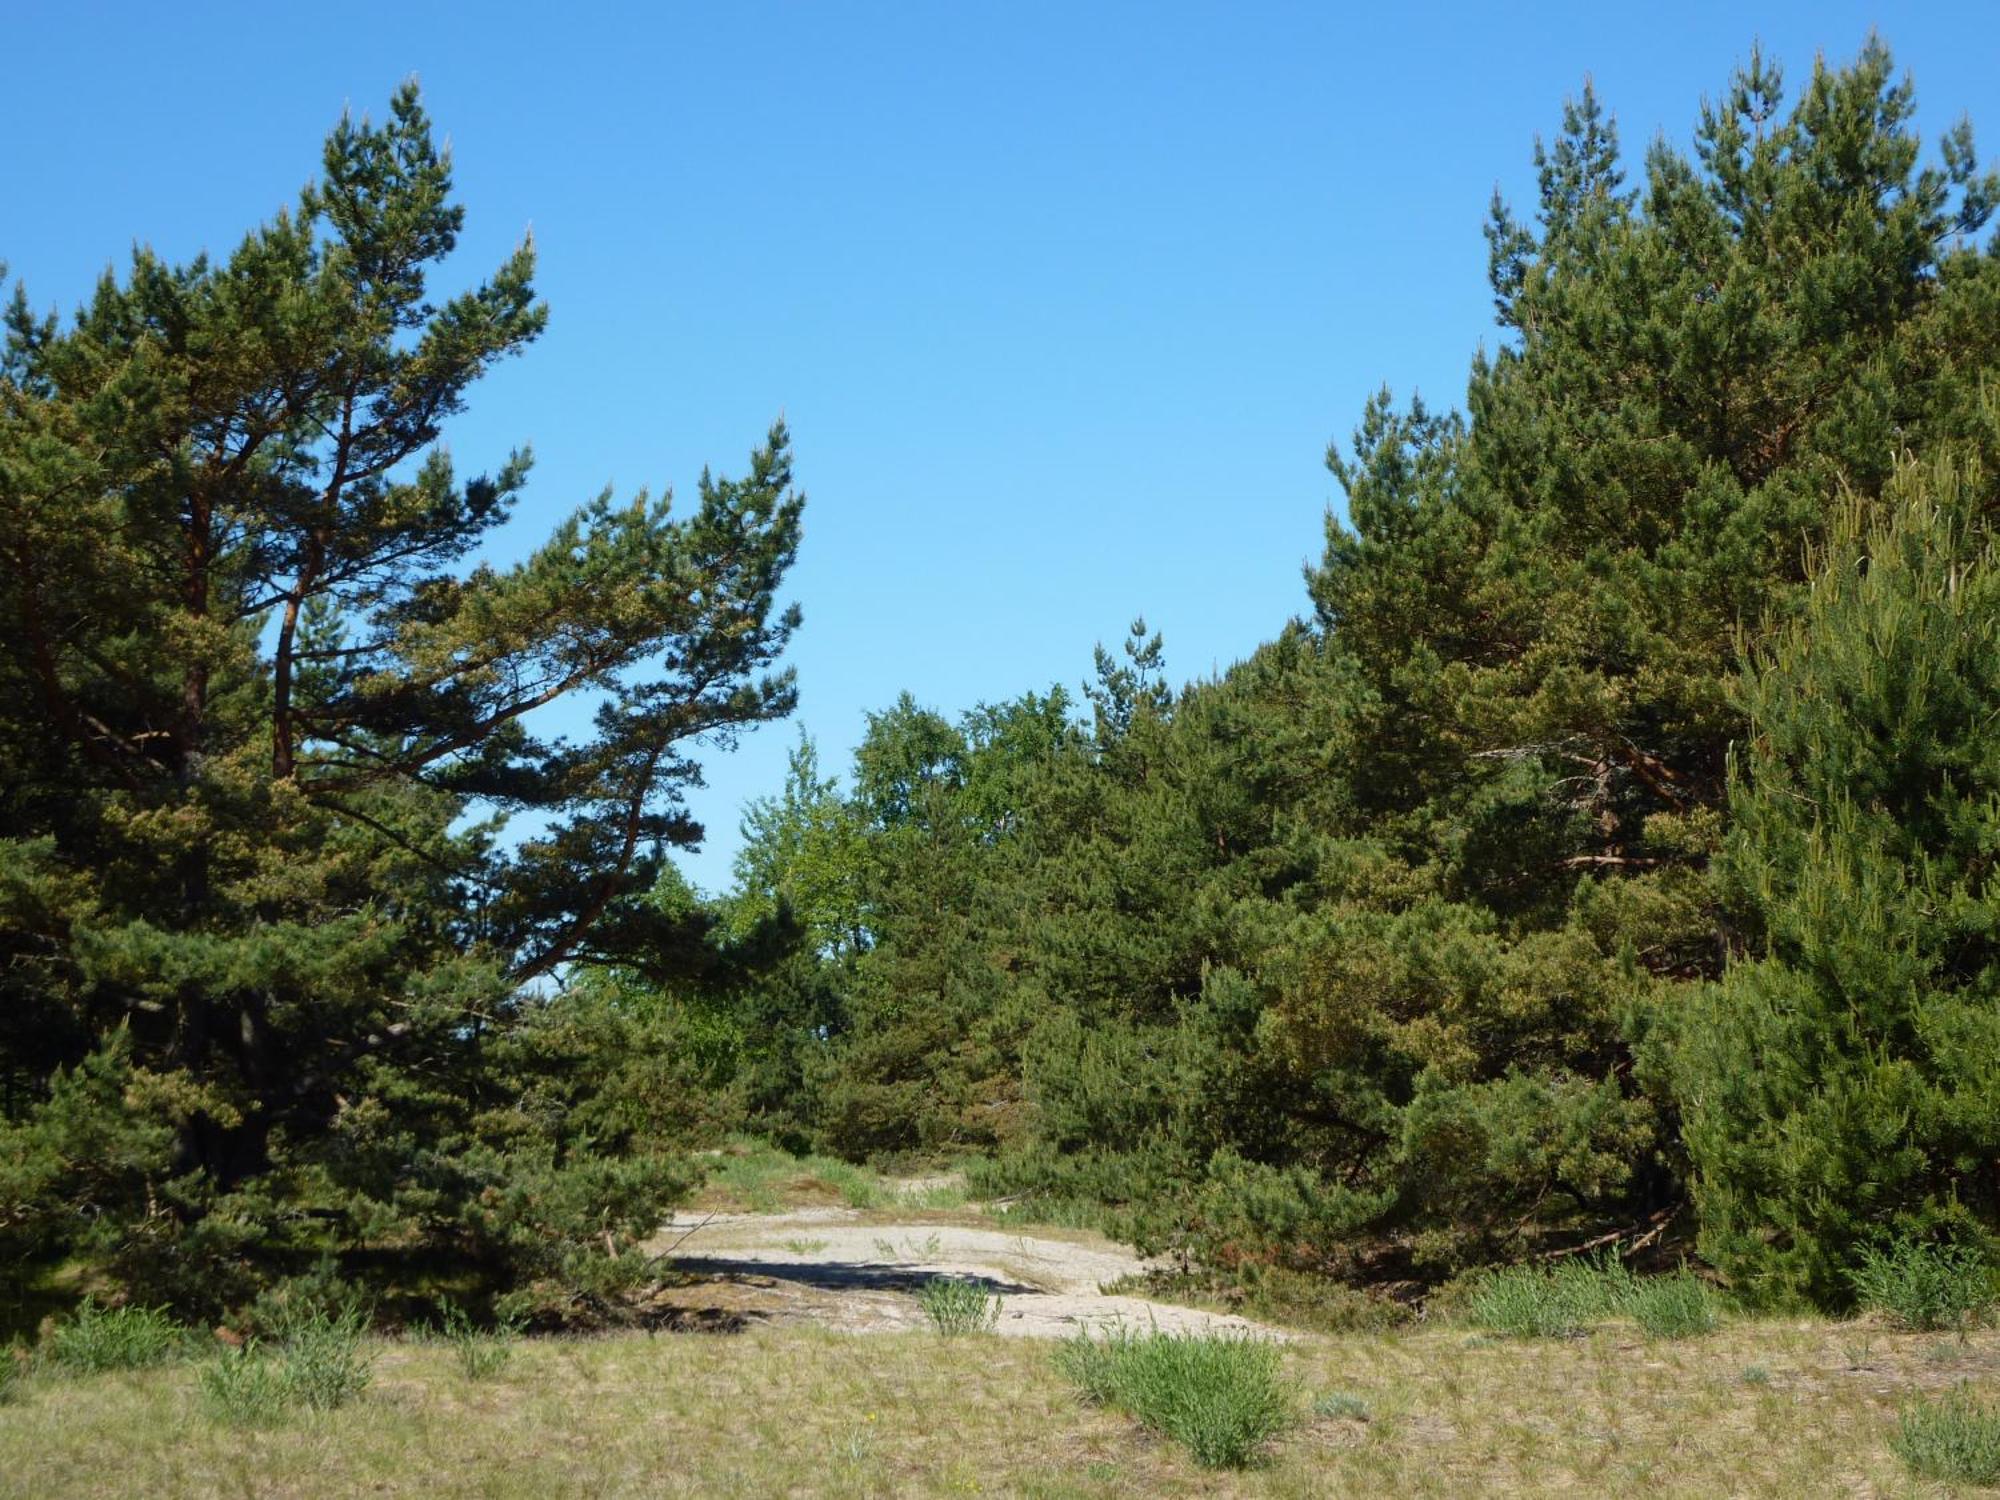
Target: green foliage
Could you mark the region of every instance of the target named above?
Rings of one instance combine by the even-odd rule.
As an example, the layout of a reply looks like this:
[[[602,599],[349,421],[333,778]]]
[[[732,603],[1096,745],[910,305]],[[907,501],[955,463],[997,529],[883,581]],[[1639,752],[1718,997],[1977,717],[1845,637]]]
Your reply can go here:
[[[435,285],[464,219],[415,87],[402,88],[382,121],[343,118],[300,200],[222,254],[175,266],[142,247],[67,323],[12,299],[0,361],[0,922],[0,1272],[18,1291],[66,1259],[139,1299],[213,1317],[329,1253],[389,1288],[413,1291],[448,1257],[495,1286],[545,1274],[587,1244],[648,1232],[688,1176],[664,1160],[702,1079],[660,1068],[636,1021],[594,1050],[561,1024],[549,977],[619,963],[660,982],[705,978],[735,961],[709,911],[654,899],[668,849],[700,837],[682,801],[700,771],[688,748],[788,711],[794,688],[775,662],[798,618],[775,599],[797,546],[802,511],[781,426],[735,479],[704,475],[692,502],[590,500],[512,567],[474,561],[527,482],[524,450],[482,475],[457,474],[442,439],[477,378],[542,333],[527,242],[463,291]],[[530,731],[530,715],[565,698],[594,704],[589,731],[569,741]],[[498,837],[507,818],[526,818],[528,837]]]
[[[991,1332],[997,1323],[1003,1298],[978,1281],[955,1277],[935,1277],[925,1282],[918,1294],[918,1300],[934,1329],[941,1335],[947,1337]]]
[[[797,1155],[743,1138],[733,1138],[722,1149],[721,1159],[709,1169],[706,1182],[711,1193],[725,1194],[733,1207],[766,1214],[802,1202],[833,1199],[855,1209],[884,1206],[893,1196],[878,1175],[871,1170],[840,1159],[817,1154]]]
[[[1793,101],[1761,52],[1700,112],[1691,153],[1661,143],[1628,163],[1605,105],[1586,87],[1537,156],[1537,204],[1522,218],[1496,202],[1487,236],[1500,343],[1475,359],[1463,413],[1374,398],[1328,462],[1345,496],[1308,583],[1313,612],[1224,674],[1177,689],[1143,620],[1073,701],[1058,689],[946,718],[906,698],[872,719],[844,790],[802,745],[782,796],[754,810],[731,921],[802,924],[790,958],[737,990],[727,1010],[776,1088],[765,1115],[849,1158],[992,1151],[974,1189],[1106,1229],[1240,1285],[1265,1272],[1432,1283],[1661,1222],[1692,1191],[1705,1252],[1750,1296],[1840,1303],[1861,1246],[1990,1225],[1996,1084],[1984,918],[1995,687],[1985,491],[2000,432],[1984,391],[2000,370],[2000,247],[1975,243],[2000,194],[1961,125],[1929,160],[1914,129],[1914,94],[1874,41],[1847,67],[1817,63]],[[1713,1312],[1699,1287],[1672,1281],[1645,1294],[1660,1328],[1695,1329]],[[1551,1289],[1521,1283],[1522,1323],[1565,1324]]]
[[[1651,1337],[1669,1339],[1695,1337],[1715,1331],[1720,1321],[1716,1296],[1706,1283],[1684,1269],[1676,1273],[1637,1279],[1629,1286],[1622,1309]]]
[[[2000,826],[2000,763],[1991,726],[2000,698],[2000,575],[1984,520],[1992,490],[1976,463],[1945,457],[1903,468],[1878,507],[1850,501],[1816,563],[1804,608],[1747,670],[1741,690],[1756,733],[1735,771],[1726,877],[1759,945],[1682,1017],[1676,1065],[1704,1253],[1752,1297],[1842,1305],[1860,1257],[1892,1240],[1986,1239],[2000,1209],[1988,1163],[2000,1148],[2000,1034],[1992,1001],[2000,976],[1986,869]]]
[[[1916,1477],[1943,1483],[1989,1487],[2000,1485],[2000,1413],[1978,1398],[1969,1387],[1962,1386],[1940,1399],[1920,1398],[1906,1405],[1900,1415],[1898,1429],[1890,1441],[1892,1448]]]
[[[153,1367],[179,1358],[188,1350],[189,1331],[171,1318],[165,1309],[136,1306],[108,1307],[86,1299],[70,1317],[54,1325],[47,1337],[44,1354],[53,1367],[79,1374]]]
[[[1938,1244],[1903,1241],[1884,1249],[1867,1247],[1849,1277],[1861,1307],[1890,1315],[1901,1327],[1913,1331],[1965,1331],[1985,1321],[2000,1302],[2000,1281],[1990,1260],[1976,1248],[1959,1244]]]
[[[1120,1327],[1095,1340],[1083,1332],[1059,1345],[1056,1355],[1057,1368],[1094,1403],[1117,1407],[1187,1448],[1199,1464],[1211,1468],[1244,1468],[1255,1461],[1267,1443],[1297,1422],[1294,1393],[1280,1377],[1280,1350],[1271,1342],[1247,1337],[1151,1332],[1142,1335]]]
[[[1476,1283],[1465,1302],[1464,1315],[1472,1325],[1502,1336],[1516,1338],[1566,1338],[1580,1336],[1595,1322],[1620,1314],[1632,1287],[1632,1275],[1615,1259],[1591,1260],[1579,1258],[1546,1265],[1516,1265],[1485,1274]]]
[[[357,1310],[334,1314],[320,1307],[290,1317],[277,1333],[277,1380],[286,1404],[314,1411],[332,1410],[350,1402],[366,1388],[372,1377],[372,1359],[363,1349],[365,1322]]]
[[[1594,1324],[1607,1319],[1629,1317],[1650,1337],[1674,1339],[1711,1333],[1720,1324],[1716,1295],[1705,1283],[1685,1269],[1665,1275],[1637,1276],[1613,1257],[1576,1258],[1545,1265],[1517,1265],[1482,1274],[1475,1279],[1463,1300],[1463,1315],[1473,1325],[1499,1335],[1516,1338],[1564,1338],[1580,1336]]]
[[[197,1388],[210,1415],[218,1421],[241,1426],[266,1425],[295,1410],[326,1412],[350,1404],[371,1382],[373,1358],[364,1351],[365,1318],[357,1306],[334,1312],[328,1306],[300,1301],[274,1319],[269,1340],[255,1338],[201,1365],[196,1372]]]

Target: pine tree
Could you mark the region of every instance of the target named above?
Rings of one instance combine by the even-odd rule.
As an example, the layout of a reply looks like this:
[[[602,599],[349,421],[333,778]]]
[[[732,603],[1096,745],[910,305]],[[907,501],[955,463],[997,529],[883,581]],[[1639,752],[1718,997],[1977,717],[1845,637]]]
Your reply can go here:
[[[491,1041],[515,1022],[535,982],[585,960],[671,968],[686,929],[645,899],[667,846],[697,837],[679,793],[698,773],[686,745],[786,711],[790,677],[767,672],[797,619],[773,599],[796,548],[801,511],[780,426],[739,481],[708,478],[684,518],[664,498],[584,504],[518,565],[467,564],[522,491],[528,455],[462,481],[438,440],[480,374],[531,344],[545,323],[526,243],[474,289],[434,301],[428,278],[456,242],[463,216],[414,87],[402,88],[382,124],[344,118],[326,142],[321,180],[224,259],[171,266],[144,248],[64,326],[15,295],[0,382],[0,666],[13,705],[0,721],[0,798],[11,836],[0,844],[0,947],[25,1026],[6,1032],[12,1112],[33,1133],[56,1101],[78,1095],[54,1070],[124,1066],[161,1087],[126,1091],[172,1125],[174,1149],[121,1198],[92,1205],[125,1271],[191,1303],[233,1295],[253,1264],[396,1244],[421,1254],[455,1242],[496,1263],[553,1225],[476,1207],[560,1166],[571,1146],[511,1106],[520,1090],[490,1069]],[[595,702],[594,731],[575,742],[539,738],[534,711],[581,694]],[[659,1197],[634,1180],[606,1197],[602,1228],[629,1232]],[[510,845],[495,838],[489,815],[525,815],[534,831]]]
[[[1896,1239],[1953,1236],[1988,1243],[2000,1221],[2000,1008],[2000,957],[1992,870],[2000,829],[2000,561],[1990,529],[1995,491],[1978,464],[1945,457],[1906,464],[1877,506],[1851,499],[1817,558],[1805,608],[1746,672],[1741,693],[1752,731],[1732,777],[1727,877],[1758,942],[1680,1023],[1675,1057],[1704,1254],[1748,1291],[1770,1301],[1846,1302],[1859,1250]]]

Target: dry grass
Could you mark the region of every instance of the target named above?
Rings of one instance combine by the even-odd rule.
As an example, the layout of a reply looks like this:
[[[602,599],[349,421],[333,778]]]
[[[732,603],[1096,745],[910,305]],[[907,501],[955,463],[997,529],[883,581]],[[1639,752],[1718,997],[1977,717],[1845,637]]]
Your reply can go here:
[[[351,1406],[252,1432],[218,1426],[202,1416],[191,1367],[28,1381],[0,1412],[0,1495],[581,1497],[651,1495],[1331,1496],[1602,1495],[1642,1488],[1648,1497],[1944,1494],[1908,1478],[1888,1447],[1903,1399],[2000,1372],[2000,1333],[1955,1340],[1873,1331],[1863,1347],[1851,1325],[1744,1323],[1691,1343],[1650,1342],[1623,1328],[1551,1343],[1484,1342],[1456,1329],[1302,1339],[1284,1355],[1307,1419],[1259,1470],[1218,1477],[1117,1413],[1087,1409],[1053,1370],[1049,1345],[1022,1340],[940,1341],[925,1335],[856,1337],[803,1330],[529,1343],[496,1379],[466,1382],[443,1347],[384,1345],[372,1387]],[[1341,1390],[1368,1415],[1310,1415],[1314,1395]],[[1768,1383],[1745,1382],[1747,1366],[1767,1368]]]

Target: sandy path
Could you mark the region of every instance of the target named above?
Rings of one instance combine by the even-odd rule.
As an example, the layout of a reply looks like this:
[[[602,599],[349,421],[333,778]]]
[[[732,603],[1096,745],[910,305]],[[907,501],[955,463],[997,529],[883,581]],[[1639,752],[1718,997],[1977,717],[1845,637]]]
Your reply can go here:
[[[804,1208],[768,1214],[677,1214],[652,1248],[658,1254],[671,1246],[674,1266],[703,1279],[673,1299],[689,1308],[726,1308],[756,1322],[802,1322],[854,1332],[897,1331],[928,1326],[915,1294],[927,1281],[943,1275],[975,1279],[1003,1297],[996,1331],[1013,1336],[1056,1337],[1123,1324],[1143,1329],[1253,1332],[1278,1338],[1284,1335],[1244,1318],[1099,1291],[1100,1287],[1145,1269],[1149,1262],[1101,1237],[1077,1232],[886,1220],[884,1215],[842,1208]]]

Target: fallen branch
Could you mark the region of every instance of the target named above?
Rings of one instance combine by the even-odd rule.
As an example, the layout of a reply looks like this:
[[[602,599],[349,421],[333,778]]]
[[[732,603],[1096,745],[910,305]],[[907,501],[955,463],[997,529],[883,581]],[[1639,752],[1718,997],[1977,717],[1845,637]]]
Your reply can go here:
[[[1636,1236],[1630,1245],[1620,1252],[1622,1258],[1629,1257],[1658,1240],[1684,1205],[1675,1204],[1657,1212],[1643,1223],[1649,1227],[1640,1232],[1641,1226],[1634,1226],[1609,1232],[1577,1245],[1539,1253],[1537,1259],[1547,1261],[1585,1254],[1615,1244],[1631,1236]]]

